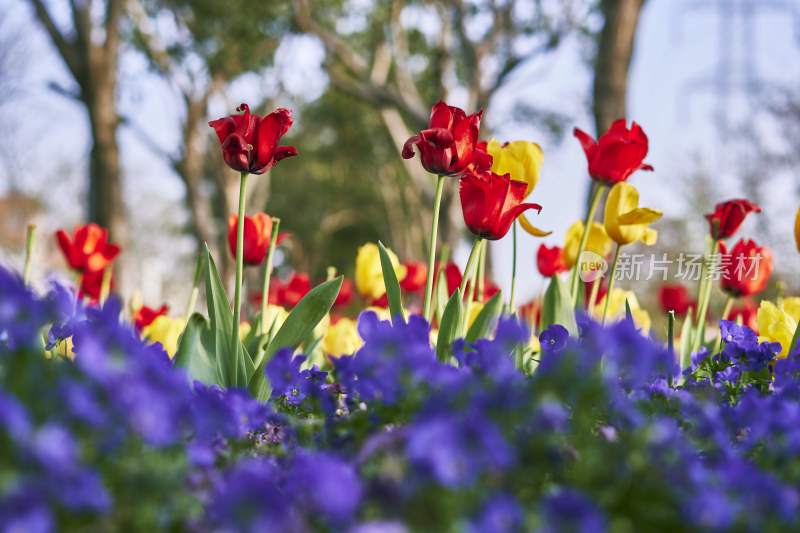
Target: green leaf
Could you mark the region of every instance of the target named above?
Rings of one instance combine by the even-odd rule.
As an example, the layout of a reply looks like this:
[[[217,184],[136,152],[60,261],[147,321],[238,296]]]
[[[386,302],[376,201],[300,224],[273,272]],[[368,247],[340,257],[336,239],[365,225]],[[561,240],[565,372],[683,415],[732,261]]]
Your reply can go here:
[[[378,245],[383,276],[392,323],[396,325],[399,316],[399,320],[405,321],[402,303],[399,283],[390,258],[386,249],[379,240]]]
[[[441,324],[442,318],[448,299],[448,290],[446,276],[444,270],[440,270],[437,279],[435,291],[436,301],[436,314],[438,323]]]
[[[687,369],[691,364],[691,351],[693,336],[692,314],[693,314],[691,309],[689,309],[681,329],[679,350],[680,352],[680,363],[681,369]]]
[[[797,344],[798,340],[800,337],[800,323],[796,328],[795,332],[791,341],[788,351],[788,353],[791,353],[794,349]]]
[[[675,318],[675,311],[669,311],[668,316],[668,329],[667,333],[668,343],[668,349],[670,353],[675,354],[674,347],[674,340]]]
[[[543,331],[551,325],[558,324],[566,328],[571,337],[578,337],[578,330],[569,289],[558,275],[552,277],[544,295],[541,319],[540,331]]]
[[[436,348],[437,359],[441,362],[446,362],[451,352],[451,348],[453,341],[461,335],[462,331],[463,316],[462,295],[460,288],[453,293],[448,301],[443,313],[438,333]]]
[[[208,319],[200,313],[193,313],[178,341],[177,351],[174,360],[174,365],[185,369],[191,380],[197,380],[207,385],[218,385],[223,386],[218,370],[216,358],[216,350],[214,336]]]
[[[210,321],[210,327],[214,340],[218,372],[222,381],[222,386],[229,387],[242,387],[246,386],[254,369],[253,362],[241,342],[237,339],[237,349],[235,354],[229,354],[233,338],[233,313],[213,259],[206,245],[205,268],[206,297]]]
[[[295,350],[313,331],[316,326],[330,310],[340,290],[343,280],[341,276],[340,277],[327,281],[314,288],[302,298],[290,313],[267,347],[265,355],[259,363],[248,385],[251,394],[260,401],[267,401],[271,393],[271,387],[264,373],[264,369],[267,363],[278,349],[285,347],[289,347]]]
[[[469,329],[464,339],[470,343],[474,343],[480,338],[490,335],[502,310],[503,305],[502,298],[502,293],[498,292],[487,302],[478,314]]]
[[[626,319],[632,322],[633,322],[633,318],[631,308],[628,300],[626,297],[625,304]]]

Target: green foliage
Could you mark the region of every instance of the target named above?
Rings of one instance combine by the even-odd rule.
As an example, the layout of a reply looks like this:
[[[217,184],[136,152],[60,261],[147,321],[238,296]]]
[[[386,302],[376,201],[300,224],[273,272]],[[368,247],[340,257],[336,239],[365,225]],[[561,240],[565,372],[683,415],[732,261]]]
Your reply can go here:
[[[304,296],[291,312],[267,347],[265,356],[260,361],[247,386],[255,398],[262,401],[268,400],[271,392],[271,387],[265,375],[264,370],[271,357],[281,348],[289,347],[296,350],[304,340],[309,339],[314,329],[330,310],[338,294],[342,284],[342,276],[321,284]]]
[[[463,317],[462,293],[459,287],[453,294],[448,301],[443,313],[438,333],[436,345],[436,354],[439,361],[446,362],[452,351],[452,344],[454,340],[462,335]]]
[[[253,362],[240,340],[236,342],[237,350],[235,354],[230,354],[230,347],[233,343],[234,330],[233,325],[233,315],[231,307],[218,273],[213,259],[206,248],[206,262],[205,269],[207,306],[209,314],[211,331],[214,339],[214,344],[217,356],[217,367],[223,386],[245,387],[254,369]]]
[[[469,328],[465,337],[466,342],[473,343],[483,337],[490,337],[503,308],[502,291],[500,291],[491,298],[483,307]]]
[[[222,380],[220,376],[216,354],[215,337],[208,319],[200,313],[193,313],[190,318],[179,340],[176,354],[174,360],[174,365],[185,368],[191,380],[197,380],[207,385],[222,385]]]
[[[577,338],[578,330],[568,286],[557,275],[552,277],[550,282],[546,290],[543,302],[541,318],[540,331],[544,331],[549,325],[559,324],[566,328],[570,335]]]
[[[391,260],[383,244],[379,240],[378,245],[382,270],[386,291],[389,308],[393,324],[398,320],[405,321],[399,284]]]

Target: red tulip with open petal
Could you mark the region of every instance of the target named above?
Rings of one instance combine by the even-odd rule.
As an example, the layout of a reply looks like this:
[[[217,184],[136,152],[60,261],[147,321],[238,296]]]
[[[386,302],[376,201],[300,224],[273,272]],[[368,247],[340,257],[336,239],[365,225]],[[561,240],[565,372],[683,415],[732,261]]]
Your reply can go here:
[[[652,166],[642,162],[648,151],[648,139],[642,129],[637,123],[633,122],[630,129],[627,128],[625,119],[619,119],[613,123],[607,132],[603,134],[597,142],[589,135],[578,128],[574,128],[574,135],[581,143],[586,155],[588,163],[588,171],[592,179],[602,184],[611,185],[625,181],[637,170],[653,170]]]
[[[477,172],[489,169],[493,159],[484,151],[477,148],[478,136],[482,111],[467,116],[462,109],[448,105],[443,101],[439,101],[432,109],[429,128],[408,139],[404,145],[401,156],[406,160],[414,157],[413,145],[418,147],[423,168],[431,173],[443,176],[460,176],[470,167]]]
[[[278,146],[280,139],[292,125],[292,111],[284,108],[279,109],[264,117],[250,113],[249,106],[243,103],[236,110],[245,112],[240,115],[234,115],[209,122],[210,126],[214,129],[220,141],[224,160],[229,167],[237,171],[255,174],[262,174],[284,158],[297,155],[296,149],[291,146]]]
[[[66,231],[60,230],[56,232],[56,239],[70,267],[79,272],[102,272],[114,259],[120,251],[119,246],[107,242],[108,234],[107,230],[93,223],[82,226],[76,226],[74,242]]]
[[[529,209],[542,210],[541,205],[530,203],[522,203],[527,189],[527,182],[512,180],[508,174],[501,176],[489,170],[481,174],[468,173],[460,179],[460,196],[465,223],[470,231],[476,236],[491,240],[498,240],[507,234],[514,220],[523,212]]]

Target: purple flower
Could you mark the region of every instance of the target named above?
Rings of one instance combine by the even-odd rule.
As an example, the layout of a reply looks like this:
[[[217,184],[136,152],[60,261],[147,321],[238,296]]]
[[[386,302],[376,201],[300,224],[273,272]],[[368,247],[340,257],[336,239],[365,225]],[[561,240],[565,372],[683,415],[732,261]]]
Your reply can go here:
[[[548,352],[556,352],[562,350],[566,345],[569,335],[567,329],[557,323],[549,326],[546,330],[540,333],[539,338],[540,345],[542,350]]]
[[[594,502],[582,494],[571,489],[563,489],[545,498],[542,503],[543,519],[543,526],[538,533],[558,533],[567,531],[585,533],[600,533],[608,530],[607,522],[604,515]]]
[[[363,496],[362,484],[354,467],[347,462],[331,454],[322,452],[317,453],[302,451],[296,457],[293,467],[288,473],[287,491],[299,505],[308,506],[314,511],[322,515],[328,522],[340,526],[350,522],[358,510]]]
[[[495,495],[485,503],[478,518],[467,527],[467,531],[471,533],[510,533],[523,531],[524,515],[520,504],[512,497],[506,494]]]
[[[284,395],[287,389],[301,380],[305,381],[305,378],[300,375],[300,367],[306,358],[299,356],[295,357],[291,348],[288,347],[278,350],[267,364],[265,370],[267,376],[273,389],[270,397],[275,398]]]
[[[746,326],[741,326],[732,321],[719,319],[719,323],[722,340],[728,343],[734,343],[743,346],[745,349],[756,346],[758,342],[757,336],[753,330]]]
[[[298,406],[307,397],[310,383],[303,378],[301,378],[291,383],[283,390],[282,394],[285,398],[286,404],[290,406]]]

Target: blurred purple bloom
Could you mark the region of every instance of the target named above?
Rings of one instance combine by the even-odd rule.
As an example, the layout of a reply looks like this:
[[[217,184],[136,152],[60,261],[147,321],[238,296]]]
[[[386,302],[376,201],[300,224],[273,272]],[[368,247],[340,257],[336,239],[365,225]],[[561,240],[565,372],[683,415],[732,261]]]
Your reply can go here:
[[[561,350],[566,346],[569,335],[567,329],[557,323],[549,326],[546,330],[540,333],[539,338],[540,345],[542,350],[548,352],[557,352]]]

